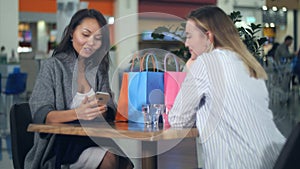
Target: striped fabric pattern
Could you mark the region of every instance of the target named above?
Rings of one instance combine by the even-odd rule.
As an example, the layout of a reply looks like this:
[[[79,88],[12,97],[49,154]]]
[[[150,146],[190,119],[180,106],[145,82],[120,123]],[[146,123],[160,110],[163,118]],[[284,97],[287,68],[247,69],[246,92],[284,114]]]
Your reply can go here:
[[[272,168],[286,139],[277,128],[273,120],[272,112],[269,108],[269,103],[268,92],[264,80],[258,80],[249,76],[248,70],[242,61],[234,52],[223,49],[216,49],[211,52],[200,55],[191,68],[178,94],[172,109],[169,113],[169,121],[172,127],[191,127],[196,124],[198,129],[203,150],[204,166],[205,169],[236,169],[240,168],[247,169],[267,169]]]

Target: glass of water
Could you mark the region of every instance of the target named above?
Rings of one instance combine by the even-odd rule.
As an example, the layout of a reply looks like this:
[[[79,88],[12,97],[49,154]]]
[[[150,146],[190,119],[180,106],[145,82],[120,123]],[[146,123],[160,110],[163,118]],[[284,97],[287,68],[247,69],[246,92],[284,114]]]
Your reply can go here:
[[[144,118],[144,124],[147,125],[151,125],[152,123],[152,115],[150,111],[150,105],[146,104],[142,105],[142,111]]]
[[[155,126],[157,126],[158,125],[160,116],[161,116],[165,109],[165,105],[163,104],[152,104],[150,108],[150,110],[152,114],[152,121]]]

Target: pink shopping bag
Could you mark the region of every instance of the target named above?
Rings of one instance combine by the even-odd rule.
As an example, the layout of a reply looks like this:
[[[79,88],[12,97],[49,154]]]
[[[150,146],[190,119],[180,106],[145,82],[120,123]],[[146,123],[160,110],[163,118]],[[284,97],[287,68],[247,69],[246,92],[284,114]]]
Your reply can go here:
[[[180,88],[182,83],[184,80],[186,76],[186,72],[180,72],[179,69],[178,60],[177,62],[176,56],[170,53],[169,53],[165,55],[164,62],[164,70],[165,68],[164,77],[164,93],[165,99],[166,113],[168,113],[168,112],[172,107],[178,92]],[[173,58],[175,62],[176,70],[177,71],[167,71],[167,59],[170,59],[168,58]]]

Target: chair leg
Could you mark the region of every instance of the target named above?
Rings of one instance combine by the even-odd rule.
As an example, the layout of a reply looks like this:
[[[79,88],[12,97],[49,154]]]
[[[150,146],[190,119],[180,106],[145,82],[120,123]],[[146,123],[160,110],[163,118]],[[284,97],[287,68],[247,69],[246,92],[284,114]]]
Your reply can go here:
[[[14,95],[5,95],[5,112],[4,110],[6,120],[5,121],[5,127],[6,133],[10,133],[10,129],[9,125],[10,127],[9,116],[9,112],[11,108],[14,103],[13,101],[14,99]]]
[[[12,160],[12,155],[11,140],[11,135],[9,134],[7,134],[5,139],[6,139],[7,152],[8,152],[10,160],[11,158]]]
[[[2,135],[0,138],[0,160],[2,160]]]
[[[1,106],[0,113],[0,160],[4,159],[3,158],[2,152],[3,150],[2,139],[6,139],[3,137],[5,136],[5,132],[7,128],[7,124],[6,121],[7,123],[6,116],[7,118],[6,111],[6,104],[4,95],[0,94],[0,108]]]

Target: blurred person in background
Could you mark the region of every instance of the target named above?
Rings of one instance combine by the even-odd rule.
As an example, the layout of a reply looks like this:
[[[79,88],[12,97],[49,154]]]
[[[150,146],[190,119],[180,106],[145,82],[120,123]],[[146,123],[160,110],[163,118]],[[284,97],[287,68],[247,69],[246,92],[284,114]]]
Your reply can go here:
[[[296,52],[292,53],[290,53],[289,48],[292,44],[293,40],[293,37],[289,35],[287,36],[286,36],[283,43],[278,46],[275,52],[275,53],[274,57],[276,62],[279,64],[284,64],[286,63],[293,58],[296,54]]]
[[[298,81],[298,85],[300,81],[300,46],[296,57],[295,58],[295,64],[293,68],[293,74],[296,76],[292,79],[293,81],[292,80],[294,86],[295,85],[297,84],[295,79],[296,77]]]
[[[280,44],[277,42],[276,42],[272,44],[272,48],[268,51],[267,56],[268,57],[272,57],[274,60],[275,54],[275,52],[278,47]]]

